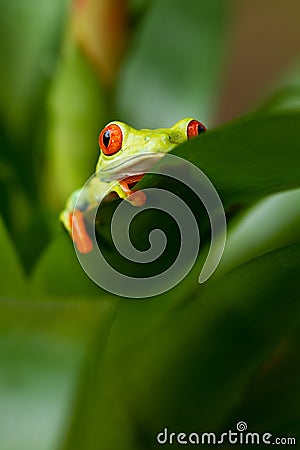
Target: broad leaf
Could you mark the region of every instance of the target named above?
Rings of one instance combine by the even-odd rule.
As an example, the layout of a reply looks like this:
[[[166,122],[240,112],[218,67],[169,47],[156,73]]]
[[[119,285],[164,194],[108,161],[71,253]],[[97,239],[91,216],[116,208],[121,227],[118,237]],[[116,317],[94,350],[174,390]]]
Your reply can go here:
[[[289,191],[274,195],[261,202],[242,215],[242,217],[238,216],[234,221],[228,234],[224,253],[217,271],[218,274],[238,266],[251,259],[268,252],[300,241],[300,189]]]
[[[288,114],[264,117],[254,115],[229,124],[190,141],[175,149],[174,154],[187,159],[199,167],[210,179],[218,191],[225,206],[233,205],[242,206],[276,192],[299,187],[300,183],[299,171],[300,159],[299,147],[300,143],[300,130],[299,126],[300,114]]]
[[[131,448],[155,448],[155,436],[166,426],[172,430],[196,430],[202,432],[218,429],[230,412],[238,403],[253,375],[288,332],[299,312],[298,295],[299,290],[300,246],[293,246],[263,256],[235,270],[217,283],[210,283],[194,292],[193,302],[167,317],[163,324],[136,341],[131,341],[119,325],[122,320],[120,313],[112,330],[104,361],[100,362],[99,369],[101,375],[94,374],[93,382],[89,377],[89,387],[82,395],[66,449],[80,449],[85,441],[92,449],[100,439],[104,447],[118,448],[119,436],[110,432],[119,422],[120,412],[126,424],[128,414],[131,418],[131,426],[127,422],[127,430],[134,430],[135,439]],[[130,447],[125,434],[124,448]],[[129,326],[134,328],[134,320]]]

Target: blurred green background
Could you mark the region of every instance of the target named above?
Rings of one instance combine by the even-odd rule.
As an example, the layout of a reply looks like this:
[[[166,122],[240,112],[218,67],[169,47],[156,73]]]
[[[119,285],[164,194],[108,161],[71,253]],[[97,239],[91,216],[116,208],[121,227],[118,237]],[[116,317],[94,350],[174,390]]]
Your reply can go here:
[[[299,303],[300,255],[300,6],[298,0],[160,0],[1,0],[0,5],[0,246],[0,450],[119,450],[152,449],[159,446],[155,437],[165,427],[174,432],[225,432],[244,419],[250,431],[300,438],[300,307]],[[68,196],[92,174],[98,157],[98,133],[109,120],[121,120],[136,128],[170,126],[181,118],[193,116],[207,124],[210,132],[179,147],[174,152],[200,167],[215,185],[225,206],[229,228],[225,253],[216,274],[202,286],[197,281],[209,243],[209,234],[205,228],[199,259],[187,278],[168,293],[142,300],[119,298],[99,289],[81,270],[71,243],[57,219]],[[155,217],[154,212],[135,225],[135,239],[143,247]],[[109,234],[108,219],[98,230],[104,236]],[[117,257],[108,239],[107,252],[113,260]],[[194,211],[204,220],[198,204],[191,200]]]

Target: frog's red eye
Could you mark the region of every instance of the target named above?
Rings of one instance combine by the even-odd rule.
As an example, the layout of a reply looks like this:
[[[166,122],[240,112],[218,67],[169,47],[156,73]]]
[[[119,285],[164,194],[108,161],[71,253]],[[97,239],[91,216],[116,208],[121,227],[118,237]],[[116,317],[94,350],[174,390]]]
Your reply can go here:
[[[121,128],[115,124],[110,124],[104,128],[100,134],[99,139],[99,145],[103,153],[108,156],[113,155],[121,149],[123,137]]]
[[[200,122],[196,120],[192,120],[188,123],[187,130],[187,136],[189,140],[191,138],[207,131],[206,127]]]

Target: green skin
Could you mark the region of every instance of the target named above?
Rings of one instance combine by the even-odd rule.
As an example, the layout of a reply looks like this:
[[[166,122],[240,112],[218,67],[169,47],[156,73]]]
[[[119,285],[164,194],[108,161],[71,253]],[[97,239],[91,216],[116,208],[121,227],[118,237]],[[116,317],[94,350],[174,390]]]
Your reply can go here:
[[[108,124],[107,126],[113,124],[118,125],[122,132],[122,147],[116,154],[107,156],[101,150],[96,169],[96,176],[92,178],[84,192],[84,196],[80,195],[80,202],[78,202],[78,197],[81,189],[74,192],[69,198],[64,209],[60,215],[60,219],[72,237],[72,226],[70,222],[70,216],[74,211],[74,207],[84,213],[92,209],[98,207],[99,199],[104,197],[104,201],[109,201],[116,195],[108,195],[114,192],[121,198],[129,201],[134,204],[139,205],[134,200],[134,196],[129,199],[127,198],[133,193],[129,189],[125,189],[122,181],[125,177],[141,174],[145,174],[164,154],[169,152],[177,146],[187,140],[187,127],[192,118],[187,118],[179,121],[170,128],[148,129],[137,130],[124,123],[115,121]]]

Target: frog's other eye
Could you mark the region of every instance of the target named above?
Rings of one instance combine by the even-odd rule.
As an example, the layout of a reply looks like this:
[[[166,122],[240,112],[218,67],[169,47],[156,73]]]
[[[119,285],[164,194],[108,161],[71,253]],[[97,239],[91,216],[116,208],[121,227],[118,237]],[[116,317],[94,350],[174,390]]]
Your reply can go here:
[[[104,128],[100,134],[99,139],[99,145],[103,153],[108,156],[116,154],[120,150],[122,146],[123,136],[121,128],[115,124],[110,124]]]
[[[192,120],[188,123],[187,130],[187,136],[189,140],[191,138],[207,131],[206,127],[200,122],[196,120]]]

